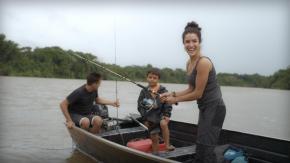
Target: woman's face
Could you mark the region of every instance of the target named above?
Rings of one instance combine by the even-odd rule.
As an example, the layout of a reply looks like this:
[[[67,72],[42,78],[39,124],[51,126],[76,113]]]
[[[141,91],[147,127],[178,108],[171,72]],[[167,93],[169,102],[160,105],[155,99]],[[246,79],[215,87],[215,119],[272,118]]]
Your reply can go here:
[[[200,42],[198,36],[194,33],[187,33],[184,38],[184,47],[189,56],[192,57],[196,55],[200,52]]]

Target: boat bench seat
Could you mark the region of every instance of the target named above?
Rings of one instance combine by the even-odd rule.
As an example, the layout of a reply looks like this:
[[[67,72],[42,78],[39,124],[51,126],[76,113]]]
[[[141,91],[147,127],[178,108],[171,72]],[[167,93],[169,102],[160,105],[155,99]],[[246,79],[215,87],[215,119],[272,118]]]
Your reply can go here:
[[[160,153],[160,156],[165,158],[174,159],[189,156],[191,155],[192,157],[196,152],[196,145],[193,145],[189,146],[181,147],[177,148],[173,151],[168,152]],[[223,154],[226,149],[230,146],[229,144],[225,144],[223,145],[219,145],[215,147],[214,151],[217,157],[218,162],[223,162]]]
[[[192,146],[180,147],[179,147],[172,151],[164,152],[159,153],[159,156],[166,158],[175,158],[188,155],[192,155],[195,154],[196,149],[196,145],[190,145]]]
[[[137,138],[146,138],[148,135],[145,129],[141,127],[134,127],[130,128],[127,128],[115,130],[111,130],[111,131],[104,132],[98,135],[106,139],[120,144],[121,143],[123,144],[121,145],[126,145],[128,141],[130,141]]]
[[[133,127],[131,128],[127,128],[115,130],[107,131],[100,134],[98,135],[102,137],[117,135],[120,135],[120,133],[123,134],[136,133],[143,132],[147,131],[143,128],[141,127]]]

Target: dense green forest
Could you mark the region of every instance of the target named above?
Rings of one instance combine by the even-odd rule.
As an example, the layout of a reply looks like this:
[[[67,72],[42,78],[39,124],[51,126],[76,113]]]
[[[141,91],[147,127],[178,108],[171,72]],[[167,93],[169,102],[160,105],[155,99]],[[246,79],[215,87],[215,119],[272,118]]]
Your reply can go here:
[[[37,48],[33,49],[29,47],[21,47],[16,43],[6,38],[4,34],[0,34],[0,75],[9,76],[23,76],[44,77],[67,78],[73,78],[82,79],[86,77],[87,73],[94,71],[98,71],[102,73],[104,80],[115,80],[116,77],[91,64],[77,58],[72,55],[74,53],[82,56],[99,63],[108,68],[112,69],[120,74],[137,81],[144,81],[146,73],[153,66],[149,64],[145,66],[135,66],[137,65],[121,67],[117,65],[103,63],[99,62],[97,57],[92,54],[63,49],[59,47],[51,47]],[[286,69],[280,70],[270,76],[264,76],[257,74],[250,75],[244,74],[246,75],[223,73],[218,73],[218,80],[220,85],[233,86],[256,87],[266,88],[285,89],[290,90],[290,66]],[[186,83],[186,72],[181,69],[162,68],[161,70],[162,78],[162,82],[171,83]]]

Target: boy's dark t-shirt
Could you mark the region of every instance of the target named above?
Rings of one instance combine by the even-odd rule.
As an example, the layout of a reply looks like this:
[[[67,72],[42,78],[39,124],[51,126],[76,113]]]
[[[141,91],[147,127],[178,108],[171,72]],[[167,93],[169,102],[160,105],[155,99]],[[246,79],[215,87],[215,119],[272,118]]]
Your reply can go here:
[[[68,96],[67,97],[68,103],[69,101],[69,106],[68,106],[70,114],[71,113],[76,113],[82,115],[90,114],[92,111],[93,105],[95,100],[98,96],[98,91],[88,92],[85,87],[85,85],[83,85],[75,90]]]

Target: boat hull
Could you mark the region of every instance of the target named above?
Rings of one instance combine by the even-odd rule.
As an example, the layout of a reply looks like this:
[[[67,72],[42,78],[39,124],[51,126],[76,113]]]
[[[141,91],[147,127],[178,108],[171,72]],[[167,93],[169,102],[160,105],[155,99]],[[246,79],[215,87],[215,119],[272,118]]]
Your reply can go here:
[[[171,132],[170,137],[171,143],[177,148],[172,152],[162,153],[158,156],[150,154],[126,147],[127,142],[135,138],[144,138],[147,134],[142,127],[138,127],[138,125],[133,122],[126,124],[120,124],[121,129],[104,132],[100,135],[95,135],[77,127],[75,127],[68,129],[73,141],[76,145],[77,149],[92,157],[100,162],[110,163],[115,162],[123,163],[134,162],[138,163],[149,162],[155,163],[159,162],[189,162],[194,160],[195,150],[195,146],[197,127],[196,125],[177,121],[171,121],[169,125],[170,131]],[[290,141],[276,139],[228,130],[222,130],[219,141],[219,145],[216,149],[225,145],[231,145],[243,149],[247,154],[250,163],[290,163]]]
[[[165,162],[163,163],[175,162],[175,161],[163,158],[150,154],[149,154],[135,150],[107,140],[99,136],[95,135],[92,134],[84,130],[77,127],[73,127],[72,129],[68,129],[69,132],[77,148],[82,152],[84,152],[97,160],[101,162],[109,163],[114,162],[125,163],[134,162],[138,163],[149,162],[156,163]]]

